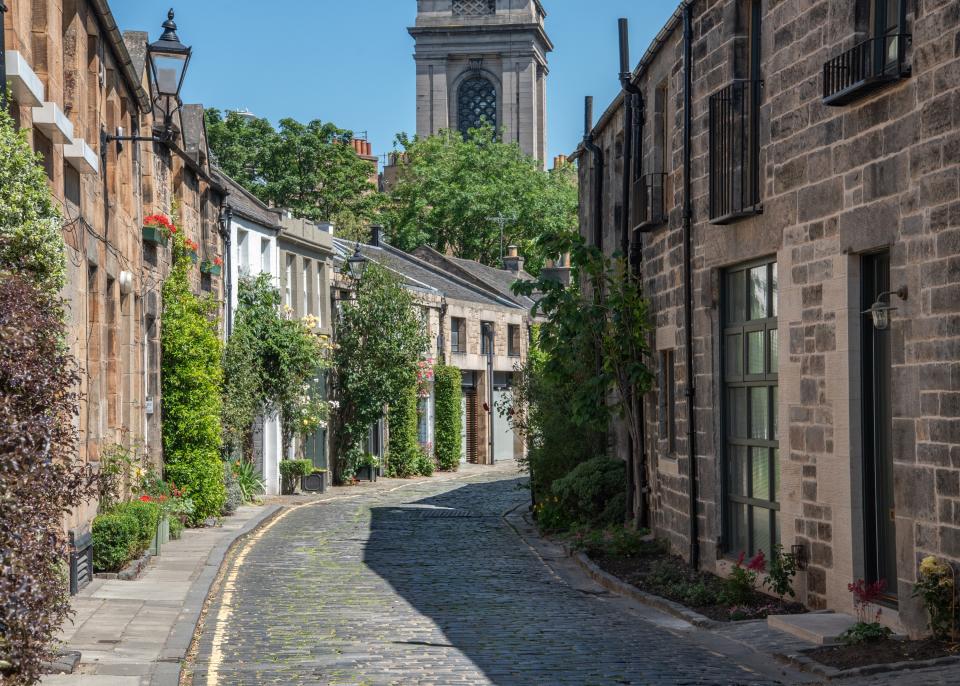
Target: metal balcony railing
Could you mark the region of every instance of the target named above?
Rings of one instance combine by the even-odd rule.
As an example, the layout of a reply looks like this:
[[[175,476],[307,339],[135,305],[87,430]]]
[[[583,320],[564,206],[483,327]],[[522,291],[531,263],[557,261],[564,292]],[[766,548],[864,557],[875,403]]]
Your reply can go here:
[[[909,76],[910,69],[905,60],[906,47],[911,39],[911,34],[891,34],[866,40],[826,62],[823,69],[823,102],[827,105],[843,105],[891,82]]]
[[[763,84],[763,80],[736,80],[711,96],[709,100],[709,152],[710,222],[718,224],[728,223],[740,217],[761,212],[759,173],[759,113]]]
[[[633,227],[638,230],[647,231],[667,222],[666,205],[666,173],[658,172],[642,175],[633,181],[633,203],[632,207],[633,221]]]

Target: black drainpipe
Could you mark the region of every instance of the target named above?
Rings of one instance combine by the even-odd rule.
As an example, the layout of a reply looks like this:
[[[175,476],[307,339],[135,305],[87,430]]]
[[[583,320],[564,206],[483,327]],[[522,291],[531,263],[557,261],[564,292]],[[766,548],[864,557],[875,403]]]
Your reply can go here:
[[[623,156],[621,210],[620,224],[622,257],[627,263],[629,271],[631,252],[630,248],[631,230],[631,187],[633,175],[634,121],[637,104],[641,98],[641,90],[633,83],[632,70],[630,66],[628,20],[622,17],[618,21],[620,57],[620,70],[619,77],[624,93]],[[626,500],[626,514],[628,522],[638,519],[635,507],[637,491],[643,491],[642,476],[638,479],[636,454],[643,451],[643,446],[635,446],[631,432],[628,436]],[[624,401],[631,405],[634,401],[635,389],[631,389]]]
[[[593,96],[585,96],[584,138],[583,142],[584,148],[592,154],[594,163],[593,201],[594,229],[593,244],[602,254],[603,250],[603,195],[605,168],[604,155],[602,149],[594,143],[593,134]],[[602,358],[601,351],[598,346],[595,352],[595,372],[598,377],[602,374]],[[606,436],[600,433],[597,437],[597,455],[604,455],[606,447]],[[594,292],[593,297],[596,304],[602,296],[602,293]]]
[[[6,68],[5,53],[5,42],[4,15],[8,10],[4,0],[0,0],[0,107],[4,112],[8,109]]]
[[[692,46],[691,5],[688,1],[683,8],[684,70],[684,115],[683,130],[684,140],[683,163],[683,213],[685,344],[687,427],[687,443],[689,478],[689,536],[690,542],[689,559],[691,568],[699,568],[698,493],[695,438],[696,434],[694,407],[695,391],[693,353],[692,311],[693,307],[692,276],[692,225],[691,186],[691,74]]]
[[[234,314],[232,302],[232,290],[233,286],[232,279],[232,240],[231,236],[232,228],[232,209],[229,205],[223,204],[221,214],[222,221],[221,230],[221,235],[224,241],[225,246],[224,257],[224,278],[226,309],[226,334],[228,339],[232,334]]]

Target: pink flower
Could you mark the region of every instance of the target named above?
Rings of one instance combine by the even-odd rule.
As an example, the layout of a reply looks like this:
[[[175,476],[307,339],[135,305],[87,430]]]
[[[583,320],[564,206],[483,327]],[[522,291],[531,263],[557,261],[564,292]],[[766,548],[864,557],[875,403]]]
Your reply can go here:
[[[748,569],[755,572],[761,572],[765,571],[766,562],[764,552],[761,550],[750,560],[747,566]]]

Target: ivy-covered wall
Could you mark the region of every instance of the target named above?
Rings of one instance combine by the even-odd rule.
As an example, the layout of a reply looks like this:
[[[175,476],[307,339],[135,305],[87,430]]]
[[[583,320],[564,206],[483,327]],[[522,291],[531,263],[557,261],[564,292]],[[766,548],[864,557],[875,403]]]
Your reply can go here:
[[[434,370],[435,414],[435,430],[434,453],[439,469],[446,471],[453,471],[459,468],[462,450],[462,425],[461,388],[462,376],[459,367],[439,365]]]

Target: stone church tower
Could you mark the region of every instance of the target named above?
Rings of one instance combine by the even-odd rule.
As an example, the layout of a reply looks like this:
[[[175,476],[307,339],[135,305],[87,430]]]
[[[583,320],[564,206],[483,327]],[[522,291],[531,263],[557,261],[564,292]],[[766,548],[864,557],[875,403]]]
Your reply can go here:
[[[415,26],[408,30],[416,42],[415,54],[417,86],[417,134],[423,136],[433,134],[443,129],[467,130],[485,119],[503,131],[504,140],[518,143],[523,151],[543,163],[546,157],[546,100],[547,54],[554,48],[544,29],[545,10],[539,0],[419,0]]]

